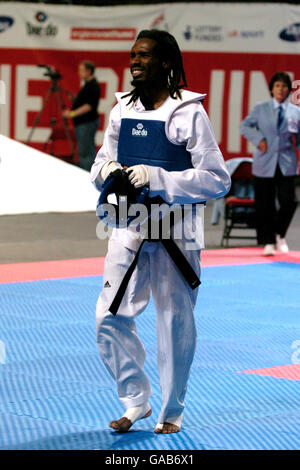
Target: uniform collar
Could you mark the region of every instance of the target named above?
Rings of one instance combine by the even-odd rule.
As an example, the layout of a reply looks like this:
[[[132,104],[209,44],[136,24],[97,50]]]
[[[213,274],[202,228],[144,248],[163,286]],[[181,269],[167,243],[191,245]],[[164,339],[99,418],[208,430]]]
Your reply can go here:
[[[145,108],[141,101],[139,97],[138,97],[134,104],[134,108],[137,112],[141,112],[145,111]]]
[[[277,110],[279,108],[280,104],[285,112],[288,105],[288,100],[287,98],[284,102],[280,103],[274,98],[272,98],[273,104],[274,109]]]

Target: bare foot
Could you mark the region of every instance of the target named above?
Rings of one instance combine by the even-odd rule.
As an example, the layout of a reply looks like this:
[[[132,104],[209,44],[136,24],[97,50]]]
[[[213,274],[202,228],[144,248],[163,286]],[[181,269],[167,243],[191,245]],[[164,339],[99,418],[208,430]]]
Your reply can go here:
[[[129,430],[133,423],[128,419],[125,417],[123,417],[118,420],[110,422],[109,426],[114,429],[120,432],[126,432]]]
[[[121,417],[119,420],[111,421],[109,425],[112,428],[119,432],[126,432],[130,429],[133,424],[132,421],[125,417]],[[146,418],[150,416],[152,412],[151,408],[141,419],[142,419]]]
[[[180,430],[179,426],[176,425],[171,423],[165,422],[164,422],[162,428],[157,427],[154,431],[156,433],[176,433],[180,431]]]

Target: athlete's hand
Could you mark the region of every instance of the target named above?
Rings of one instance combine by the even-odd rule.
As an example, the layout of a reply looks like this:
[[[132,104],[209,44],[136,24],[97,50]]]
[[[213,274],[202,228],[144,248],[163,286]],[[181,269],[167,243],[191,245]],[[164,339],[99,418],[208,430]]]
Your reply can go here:
[[[122,168],[121,164],[115,161],[110,160],[104,164],[101,170],[100,175],[103,180],[105,180],[110,173],[118,169],[122,169]]]
[[[267,150],[267,143],[265,139],[262,139],[258,145],[259,146],[257,146],[259,150],[263,153],[265,153]]]
[[[139,165],[135,165],[130,167],[126,169],[127,174],[128,172],[130,182],[134,185],[135,189],[141,187],[145,185],[149,182],[149,173],[146,165],[141,164]]]

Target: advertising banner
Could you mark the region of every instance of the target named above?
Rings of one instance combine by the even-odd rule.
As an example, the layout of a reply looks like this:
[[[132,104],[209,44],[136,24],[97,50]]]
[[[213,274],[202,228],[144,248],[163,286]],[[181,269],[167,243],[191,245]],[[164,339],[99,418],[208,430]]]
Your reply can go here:
[[[110,111],[115,102],[114,92],[130,90],[129,53],[137,33],[142,29],[165,29],[175,36],[182,51],[189,89],[207,94],[204,105],[211,119],[216,137],[225,158],[247,156],[251,155],[251,148],[239,133],[239,124],[256,102],[269,99],[268,82],[273,73],[284,70],[290,74],[295,86],[292,99],[297,104],[300,75],[299,64],[300,40],[300,6],[284,4],[231,4],[191,3],[161,4],[148,6],[102,7],[89,7],[12,3],[0,3],[0,133],[25,143],[30,135],[30,144],[44,151],[54,126],[59,125],[60,97],[66,106],[71,106],[70,93],[76,94],[81,86],[76,72],[80,60],[92,60],[96,66],[96,75],[101,85],[100,122],[96,145],[101,146]],[[47,69],[41,65],[49,65],[62,76],[56,81],[60,91],[53,90],[53,83]]]

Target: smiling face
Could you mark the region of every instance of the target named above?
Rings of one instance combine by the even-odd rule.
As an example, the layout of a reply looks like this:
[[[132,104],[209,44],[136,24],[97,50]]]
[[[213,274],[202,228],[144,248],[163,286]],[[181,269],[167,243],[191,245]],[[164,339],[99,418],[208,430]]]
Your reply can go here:
[[[133,79],[131,83],[134,86],[149,86],[150,84],[159,83],[164,84],[164,79],[166,76],[166,71],[167,65],[162,63],[161,62],[155,50],[156,43],[153,39],[143,38],[137,40],[131,50],[130,57],[130,68]]]
[[[274,98],[280,103],[284,101],[285,101],[289,94],[289,88],[287,84],[282,81],[275,81],[271,91]]]

